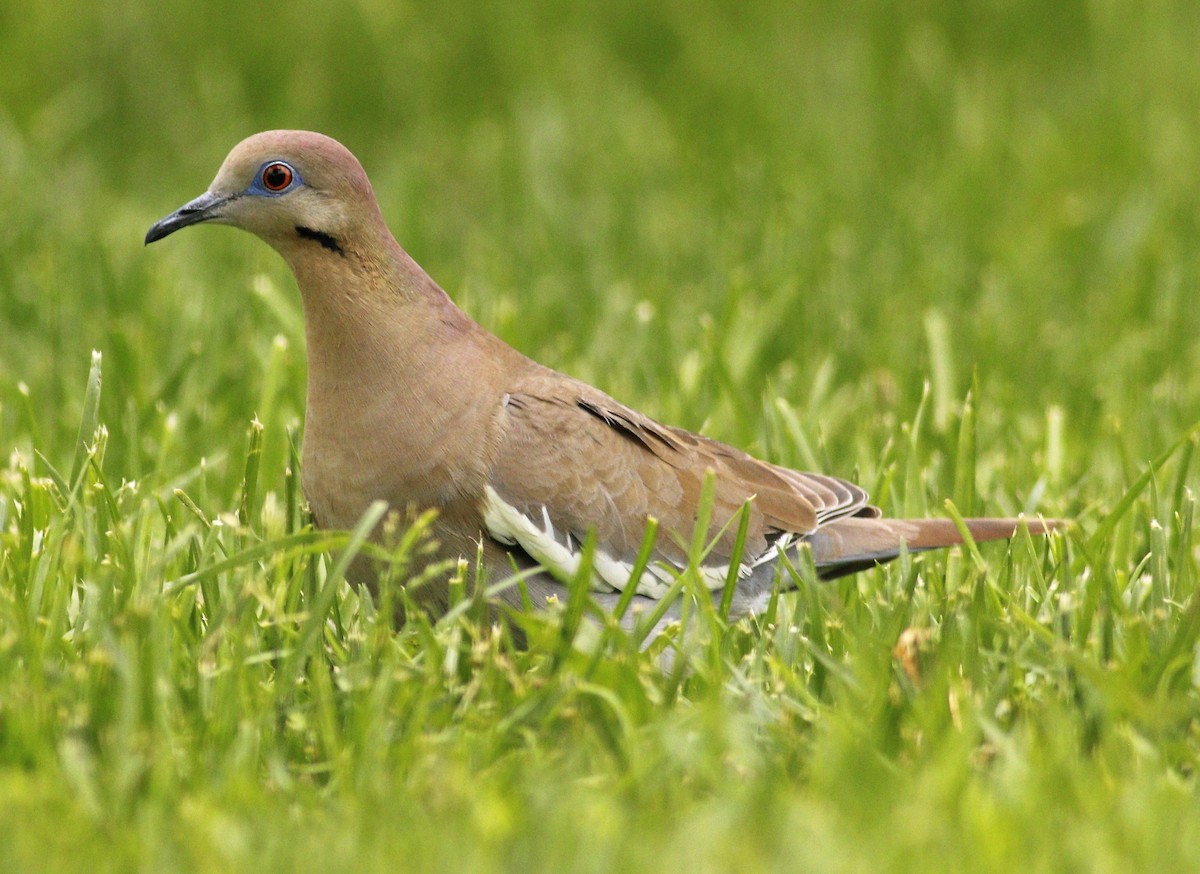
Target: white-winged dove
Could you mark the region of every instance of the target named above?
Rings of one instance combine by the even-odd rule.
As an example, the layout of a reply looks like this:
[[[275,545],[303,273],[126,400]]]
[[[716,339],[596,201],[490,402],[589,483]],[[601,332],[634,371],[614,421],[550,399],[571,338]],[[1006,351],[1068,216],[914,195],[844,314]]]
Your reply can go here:
[[[207,191],[149,228],[147,244],[195,223],[227,224],[252,232],[273,247],[293,270],[303,301],[309,362],[303,458],[303,486],[318,526],[351,528],[375,499],[397,508],[435,509],[439,558],[482,556],[491,581],[537,567],[526,582],[535,603],[566,592],[563,581],[576,571],[585,539],[594,533],[593,596],[610,608],[631,584],[643,606],[663,595],[686,557],[707,472],[716,476],[710,533],[716,541],[701,571],[715,593],[729,574],[737,524],[727,525],[749,499],[749,524],[732,603],[733,615],[761,610],[772,590],[778,555],[806,543],[819,574],[829,579],[896,558],[903,544],[912,552],[960,544],[961,534],[949,519],[886,519],[857,485],[831,476],[794,471],[759,461],[728,445],[656,422],[590,386],[531,361],[468,318],[396,242],[383,219],[366,174],[353,154],[332,138],[311,132],[273,131],[254,135],[233,148]],[[1020,523],[1010,518],[967,519],[967,527],[976,541],[1009,538]],[[650,516],[660,523],[652,562],[636,581],[629,577]],[[1059,521],[1027,521],[1034,534],[1046,533]],[[432,599],[445,603],[445,589]]]

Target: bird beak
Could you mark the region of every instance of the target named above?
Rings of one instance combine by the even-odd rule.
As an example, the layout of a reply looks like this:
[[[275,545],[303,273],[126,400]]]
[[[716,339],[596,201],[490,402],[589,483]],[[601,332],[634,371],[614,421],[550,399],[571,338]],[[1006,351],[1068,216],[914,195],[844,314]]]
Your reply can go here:
[[[207,192],[189,202],[151,226],[145,237],[145,244],[149,244],[163,238],[176,231],[187,226],[219,218],[221,207],[235,199],[236,195],[226,195]]]

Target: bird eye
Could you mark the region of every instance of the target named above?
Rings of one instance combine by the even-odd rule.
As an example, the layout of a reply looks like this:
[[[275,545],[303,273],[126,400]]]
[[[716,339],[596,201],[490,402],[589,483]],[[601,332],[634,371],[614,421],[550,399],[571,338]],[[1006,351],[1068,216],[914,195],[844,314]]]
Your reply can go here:
[[[286,189],[293,182],[294,174],[292,168],[283,162],[272,162],[263,168],[260,176],[263,187],[272,192],[280,192]]]

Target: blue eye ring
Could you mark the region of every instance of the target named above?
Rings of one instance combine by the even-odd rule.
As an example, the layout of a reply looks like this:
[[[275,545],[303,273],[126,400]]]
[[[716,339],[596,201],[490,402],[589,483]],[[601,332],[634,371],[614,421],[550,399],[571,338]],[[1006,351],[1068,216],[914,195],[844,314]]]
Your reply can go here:
[[[300,175],[291,165],[284,161],[278,160],[270,160],[261,166],[251,186],[251,190],[255,193],[270,196],[276,196],[285,193],[301,183]]]

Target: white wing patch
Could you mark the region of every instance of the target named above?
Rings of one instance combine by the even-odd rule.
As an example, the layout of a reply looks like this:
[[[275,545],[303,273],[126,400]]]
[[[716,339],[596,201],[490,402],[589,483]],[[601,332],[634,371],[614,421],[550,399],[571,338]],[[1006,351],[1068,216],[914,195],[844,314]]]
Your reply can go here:
[[[485,490],[484,523],[490,536],[506,545],[517,545],[555,577],[564,581],[571,579],[578,573],[582,556],[581,543],[567,531],[560,537],[556,532],[547,508],[543,506],[540,521],[527,515],[502,499],[489,485]],[[590,586],[593,591],[608,592],[625,590],[631,582],[632,563],[613,558],[600,547],[594,553]],[[651,563],[642,573],[636,583],[637,594],[661,600],[684,568],[659,561]],[[729,565],[719,566],[702,566],[699,570],[702,582],[711,592],[723,589],[729,573]],[[748,577],[758,566],[776,560],[780,546],[787,547],[782,539],[750,564],[743,563],[738,566],[738,578]]]

